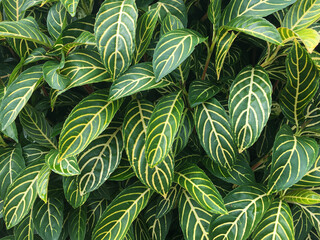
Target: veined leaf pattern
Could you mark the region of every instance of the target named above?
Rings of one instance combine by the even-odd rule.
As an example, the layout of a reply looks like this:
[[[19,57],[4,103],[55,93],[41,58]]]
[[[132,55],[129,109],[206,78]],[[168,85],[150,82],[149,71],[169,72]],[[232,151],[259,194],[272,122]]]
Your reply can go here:
[[[47,202],[48,191],[48,187],[51,170],[47,164],[44,164],[44,165],[41,169],[38,175],[38,178],[36,186],[38,197],[45,202]]]
[[[64,124],[61,132],[59,144],[59,148],[60,154],[59,159],[77,155],[85,149],[89,144],[93,140],[108,126],[117,111],[122,104],[121,100],[112,101],[108,101],[108,96],[105,89],[94,93],[90,95],[81,101],[72,111],[69,115]]]
[[[103,63],[114,80],[130,66],[133,53],[135,48],[134,44],[136,31],[137,11],[136,5],[134,0],[106,0],[101,6],[97,15],[95,26],[95,35],[98,49],[100,53]]]
[[[68,229],[69,235],[71,240],[81,239],[85,239],[86,228],[87,212],[87,207],[84,205],[81,206],[75,209],[72,209],[70,215],[70,219],[68,225]]]
[[[285,194],[284,199],[285,201],[291,203],[298,203],[306,205],[312,205],[320,203],[320,195],[314,191],[306,189],[300,189],[298,190],[289,191]]]
[[[61,2],[58,2],[51,7],[48,13],[47,22],[47,27],[50,34],[54,39],[58,39],[64,28],[67,26],[68,22],[68,17],[69,17],[65,7],[63,6]]]
[[[145,155],[145,137],[148,123],[152,114],[154,107],[151,102],[144,100],[135,100],[130,103],[130,110],[126,114],[123,124],[123,133],[125,149],[130,163],[136,175],[141,182],[162,195],[166,196],[166,195],[170,188],[173,180],[174,170],[174,160],[170,153],[160,164],[159,164],[152,169],[147,162]]]
[[[75,209],[79,207],[85,203],[89,196],[89,194],[87,194],[81,195],[79,185],[76,177],[72,176],[73,177],[63,177],[63,187],[65,198],[70,205]]]
[[[266,72],[262,67],[258,66],[255,67],[247,66],[238,74],[231,87],[228,105],[229,105],[230,119],[233,130],[239,151],[239,153],[250,147],[257,141],[270,116],[272,100],[272,85]]]
[[[219,87],[212,82],[208,80],[195,80],[190,84],[189,91],[189,96],[188,94],[190,105],[191,107],[195,107],[208,100],[215,96],[220,90],[220,87]]]
[[[74,17],[75,16],[77,7],[80,0],[60,0],[72,17]]]
[[[9,85],[6,91],[0,106],[0,118],[1,126],[2,130],[6,129],[16,118],[21,110],[25,105],[28,101],[32,94],[36,88],[39,81],[42,77],[43,73],[42,72],[42,65],[38,65],[29,68],[20,74],[18,78]]]
[[[297,203],[296,203],[303,211],[307,216],[309,221],[310,221],[312,225],[316,230],[318,235],[320,234],[320,211],[319,213],[320,204],[312,205],[304,205]]]
[[[14,228],[14,232],[15,240],[33,240],[34,236],[34,221],[32,215],[32,208],[30,212],[19,224],[17,224]]]
[[[93,231],[92,238],[98,240],[102,239],[107,240],[120,239],[124,238],[130,227],[132,223],[138,215],[146,206],[149,200],[153,193],[153,191],[149,188],[140,183],[136,183],[128,187],[124,190],[110,203],[105,211],[99,220],[94,230]]]
[[[232,133],[231,128],[226,111],[220,103],[214,98],[209,100],[197,106],[196,106],[194,114],[195,125],[201,145],[202,145],[209,157],[213,159],[218,164],[226,168],[232,168],[236,158],[236,149]]]
[[[160,198],[156,206],[156,218],[159,218],[170,212],[178,200],[180,196],[181,188],[178,184],[174,184],[170,189],[166,197],[167,198]]]
[[[318,150],[318,155],[313,166],[304,176],[299,182],[295,184],[295,186],[300,187],[308,187],[319,186],[320,184],[320,153]]]
[[[147,161],[150,165],[150,167],[154,167],[163,161],[168,155],[173,143],[175,137],[179,128],[181,118],[183,113],[184,105],[181,92],[175,92],[161,98],[154,109],[150,118],[149,122],[147,126],[145,148],[145,152]]]
[[[297,205],[294,205],[291,210],[292,212],[294,226],[295,234],[295,239],[299,240],[301,239],[302,240],[306,239],[306,238],[308,234],[312,228],[312,225],[308,218],[307,214],[305,212],[302,208]]]
[[[270,173],[270,177],[268,181],[268,184],[270,191],[278,191],[283,190],[288,188],[297,182],[307,173],[314,163],[318,153],[319,148],[315,140],[306,137],[293,135],[292,131],[288,125],[281,126],[281,128],[276,137],[273,148],[272,161]]]

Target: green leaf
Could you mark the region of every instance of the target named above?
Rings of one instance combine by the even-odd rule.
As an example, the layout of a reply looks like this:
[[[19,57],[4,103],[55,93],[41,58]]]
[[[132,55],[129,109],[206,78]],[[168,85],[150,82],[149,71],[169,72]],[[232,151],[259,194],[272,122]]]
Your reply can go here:
[[[59,144],[59,150],[60,154],[59,159],[61,159],[76,155],[83,151],[96,137],[104,131],[111,121],[115,114],[122,104],[121,100],[112,101],[108,101],[108,96],[105,92],[107,90],[101,90],[96,92],[95,92],[84,99],[75,107],[69,115],[64,124],[61,132]]]
[[[293,224],[294,222],[295,238],[297,240],[305,240],[312,227],[312,225],[303,209],[296,205],[295,204],[292,208]]]
[[[34,220],[32,216],[32,212],[33,210],[31,208],[30,214],[29,214],[18,224],[14,227],[14,232],[15,240],[33,240],[34,238]]]
[[[232,134],[231,127],[229,123],[227,114],[225,110],[221,104],[214,98],[213,98],[205,102],[200,105],[196,106],[194,114],[195,125],[198,135],[201,144],[210,158],[211,158],[218,164],[226,168],[231,168],[235,162],[236,156],[236,149]]]
[[[49,180],[51,171],[48,165],[46,163],[42,168],[39,173],[36,187],[37,193],[41,200],[42,200],[45,202],[47,202],[48,188]]]
[[[19,144],[14,147],[0,148],[0,197],[1,199],[5,199],[6,193],[8,188],[10,184],[12,184],[19,174],[19,173],[25,169],[25,163],[24,159],[22,155],[22,150],[20,145]]]
[[[157,22],[158,18],[159,8],[155,9],[152,9],[145,13],[140,17],[139,18],[137,22],[136,35],[135,50],[134,54],[133,59],[134,64],[137,64],[144,55],[151,41]]]
[[[307,216],[309,221],[310,221],[312,225],[316,230],[318,235],[320,234],[320,214],[319,207],[320,209],[320,204],[312,205],[304,205],[297,203],[294,204],[298,205]]]
[[[160,81],[163,77],[170,73],[178,67],[193,51],[196,45],[203,42],[207,38],[203,38],[199,33],[189,29],[176,29],[165,34],[161,37],[155,49],[152,62],[154,71],[156,77],[156,81]]]
[[[156,209],[157,205],[153,203],[155,203],[155,201],[149,203],[149,204],[146,208],[143,215],[147,226],[148,228],[149,235],[150,235],[152,239],[163,240],[165,240],[169,231],[172,219],[172,215],[173,214],[169,213],[159,218],[156,217]]]
[[[183,113],[182,117],[181,118],[181,122],[180,126],[173,143],[172,147],[172,151],[175,156],[179,154],[187,145],[189,140],[190,135],[191,135],[194,128],[194,124],[192,112],[186,108]]]
[[[63,218],[63,213],[64,205],[63,198],[56,196],[49,196],[46,203],[39,199],[35,202],[33,210],[33,215],[34,225],[37,232],[43,239],[57,240],[62,230]]]
[[[233,82],[230,90],[229,103],[228,101],[230,116],[230,120],[233,130],[239,151],[242,152],[253,145],[258,139],[269,118],[271,112],[272,98],[272,86],[267,73],[262,67],[258,66],[254,67],[248,66],[241,71]]]
[[[172,210],[174,206],[178,200],[180,195],[181,189],[179,185],[178,184],[174,184],[170,189],[166,197],[167,198],[160,198],[156,206],[156,218],[160,218],[162,217]]]
[[[162,36],[167,33],[173,30],[179,29],[183,29],[184,27],[183,23],[175,16],[169,13],[168,12],[166,16],[163,20],[161,24],[160,32],[160,36]]]
[[[64,76],[59,73],[64,64],[64,58],[61,62],[55,61],[48,61],[44,63],[43,68],[43,75],[45,80],[51,88],[59,90],[63,90],[64,89],[70,84],[71,80],[66,76]]]
[[[269,179],[268,184],[270,191],[280,191],[288,188],[300,180],[308,171],[313,165],[318,154],[318,150],[319,148],[315,140],[306,137],[293,135],[292,131],[288,125],[283,125],[280,130],[277,134],[273,147],[271,170]]]
[[[92,234],[92,239],[98,240],[103,239],[103,240],[114,239],[120,239],[124,238],[134,220],[143,209],[144,209],[152,195],[153,191],[149,188],[140,183],[136,183],[128,187],[124,190],[110,203],[105,211],[99,220]]]
[[[319,33],[316,30],[309,28],[305,29],[303,29],[296,32],[299,37],[302,41],[306,48],[309,53],[312,53],[315,48],[316,48],[320,41],[320,37]]]
[[[69,236],[71,240],[78,240],[85,239],[86,228],[87,214],[87,208],[84,204],[83,206],[81,206],[76,209],[72,209],[70,215],[70,219],[68,224]]]
[[[88,199],[87,207],[86,226],[87,232],[90,232],[90,236],[91,235],[91,231],[93,230],[97,223],[100,218],[108,205],[106,199],[92,200]]]
[[[197,239],[205,240],[209,240],[208,231],[212,214],[206,211],[190,196],[186,190],[182,190],[180,200],[178,204],[179,218],[181,229],[184,235],[184,239],[189,240],[199,240]]]
[[[208,7],[208,17],[211,22],[213,25],[213,29],[214,33],[215,33],[219,26],[221,21],[221,2],[223,1],[219,0],[216,0],[218,1],[210,1],[210,3]]]
[[[148,123],[152,114],[154,107],[152,103],[145,100],[134,100],[129,104],[127,112],[123,122],[123,133],[125,149],[130,163],[136,175],[142,183],[164,196],[165,196],[169,190],[172,183],[174,172],[174,160],[170,153],[160,164],[152,168],[148,165],[145,155],[145,139]]]
[[[276,200],[273,201],[270,207],[264,215],[261,221],[255,230],[252,239],[255,240],[262,240],[260,239],[271,240],[276,239],[283,240],[294,239],[294,230],[293,219],[290,208],[288,204],[282,200]]]
[[[298,127],[300,123],[304,121],[304,111],[308,104],[311,100],[315,94],[318,88],[319,84],[319,74],[310,56],[301,46],[296,40],[291,50],[286,59],[286,66],[288,78],[287,84],[282,91],[280,97],[280,105],[283,113],[290,122],[294,123]]]
[[[60,1],[65,7],[72,17],[74,17],[76,15],[76,11],[78,4],[80,0],[60,0]]]
[[[186,28],[188,19],[187,16],[187,10],[185,4],[183,0],[159,0],[159,1],[151,6],[152,10],[154,8],[158,8],[160,9],[159,14],[159,19],[161,23],[162,23],[168,13],[169,13],[177,17],[183,24]]]
[[[135,176],[135,174],[132,167],[131,167],[130,163],[126,157],[122,157],[122,158],[119,165],[111,175],[110,174],[109,180],[114,181],[122,181],[127,180]]]
[[[216,71],[218,79],[220,78],[220,74],[224,65],[225,60],[228,53],[233,43],[237,36],[234,32],[225,30],[221,30],[223,31],[219,32],[219,36],[216,44],[215,59],[215,63]]]
[[[38,112],[36,109],[31,106],[27,104],[22,110],[19,115],[20,122],[24,129],[24,130],[28,136],[42,146],[56,149],[56,139],[51,137],[52,129],[51,127],[45,118],[42,113]]]
[[[320,195],[317,193],[313,191],[306,189],[298,189],[300,190],[295,190],[287,192],[284,197],[283,199],[290,203],[298,203],[306,205],[312,205],[320,203]]]
[[[63,158],[59,160],[59,151],[56,149],[52,149],[45,157],[45,161],[52,171],[60,175],[65,176],[70,176],[79,175],[80,173],[79,164],[78,166],[77,158],[73,156],[71,157]]]
[[[230,2],[226,8],[225,7],[222,17],[223,26],[229,22],[233,19],[239,16],[246,16],[265,17],[294,3],[297,0],[284,0],[280,1],[276,0],[245,0],[247,1],[240,0],[237,0]]]
[[[80,194],[80,190],[79,185],[77,181],[77,178],[73,176],[74,177],[63,177],[63,188],[65,197],[69,204],[75,209],[79,207],[85,203],[89,196],[89,194],[81,195]]]
[[[304,176],[299,182],[295,184],[295,186],[300,187],[311,187],[315,186],[315,187],[320,185],[320,152],[318,151],[319,152],[317,157],[313,166]]]
[[[29,144],[23,147],[23,153],[25,158],[26,164],[27,165],[28,165],[41,159],[43,162],[45,156],[49,151],[47,148],[43,147],[38,144]]]
[[[23,19],[27,9],[38,4],[42,2],[42,0],[2,0],[2,2],[5,14],[8,19],[12,21],[17,21]]]
[[[277,45],[281,45],[282,44],[282,40],[280,35],[275,26],[270,23],[270,22],[263,18],[250,16],[241,16],[234,19],[224,26],[227,29],[238,31],[266,41]]]
[[[25,67],[25,65],[39,61],[46,60],[51,60],[52,58],[51,56],[47,56],[46,54],[46,50],[44,48],[40,47],[41,48],[37,48],[32,51],[25,60],[23,64]]]
[[[70,52],[75,48],[78,46],[84,45],[89,46],[96,47],[96,43],[94,34],[90,32],[86,31],[83,31],[80,35],[80,36],[75,39],[74,42],[69,43],[63,46],[63,50],[65,53],[69,53]]]
[[[270,206],[271,202],[271,197],[266,193],[266,189],[260,185],[255,185],[253,186],[241,186],[235,189],[228,194],[224,199],[225,205],[229,213],[228,215],[221,215],[216,217],[212,219],[210,226],[210,240],[231,239],[236,240],[247,239],[253,231],[262,218],[264,214]]]
[[[49,33],[54,40],[58,39],[64,28],[68,25],[69,21],[69,17],[65,7],[63,6],[61,2],[58,2],[53,5],[50,9],[48,13],[47,20],[47,28]]]
[[[193,108],[210,99],[214,96],[220,91],[220,87],[216,85],[212,82],[208,80],[195,80],[190,84],[188,98],[189,98],[190,106]]]
[[[16,118],[21,110],[25,105],[28,101],[34,91],[39,83],[39,82],[42,77],[42,68],[41,64],[36,66],[32,66],[20,74],[19,77],[14,80],[7,88],[0,106],[0,119],[2,130],[6,129]]]
[[[284,20],[283,21],[282,26],[294,30],[300,30],[306,28],[312,24],[312,23],[317,21],[320,16],[320,1],[318,0],[298,0],[290,9],[285,16]]]
[[[221,166],[213,161],[208,157],[203,157],[201,161],[203,163],[207,170],[209,170],[214,176],[219,178],[227,182],[232,183],[238,185],[246,185],[250,184],[255,183],[255,177],[253,172],[247,160],[247,159],[244,158],[243,154],[239,155],[238,155],[236,162],[234,164],[232,169],[228,169]]]
[[[39,173],[44,163],[40,162],[35,162],[23,170],[10,186],[7,191],[6,196],[4,200],[4,211],[3,213],[5,222],[8,230],[9,229],[18,224],[29,212],[32,207],[35,200],[37,196],[36,185]]]
[[[108,179],[111,174],[118,166],[120,162],[123,148],[122,130],[122,126],[121,122],[111,122],[107,129],[88,146],[78,158],[78,162],[81,170],[81,174],[78,177],[79,186],[81,195],[91,192],[98,188]]]
[[[154,167],[163,161],[167,156],[172,146],[175,137],[178,131],[184,107],[184,103],[180,92],[175,92],[161,98],[154,109],[151,116],[147,127],[146,136],[146,149],[145,153],[146,155],[147,161],[150,165],[150,167]]]
[[[1,37],[5,37],[17,39],[21,39],[34,42],[35,43],[46,46],[46,47],[51,48],[51,40],[37,28],[30,25],[29,20],[34,21],[34,19],[30,17],[28,18],[13,22],[5,21],[0,22],[0,35]]]
[[[136,25],[138,14],[137,8],[134,0],[106,0],[101,6],[96,18],[94,31],[98,49],[100,53],[102,60],[108,71],[111,75],[112,79],[116,79],[130,66],[135,46],[134,44],[136,29]]]
[[[204,171],[194,164],[185,164],[183,168],[181,168],[175,172],[174,181],[189,192],[190,195],[200,204],[202,208],[209,212],[223,214],[227,214],[227,211],[224,205],[224,203],[220,194]]]
[[[155,78],[153,71],[152,64],[149,62],[143,62],[145,63],[140,63],[132,66],[122,75],[112,83],[109,94],[109,100],[116,100],[128,96],[132,95],[139,92],[156,88],[166,87],[172,83],[165,79],[164,79],[156,83]]]
[[[144,218],[141,217],[143,216],[139,216],[133,223],[133,225],[132,225],[134,229],[134,234],[135,235],[131,234],[133,239],[146,240],[152,239],[148,231],[148,227],[147,226]],[[128,234],[126,236],[130,234],[130,232],[128,232]]]

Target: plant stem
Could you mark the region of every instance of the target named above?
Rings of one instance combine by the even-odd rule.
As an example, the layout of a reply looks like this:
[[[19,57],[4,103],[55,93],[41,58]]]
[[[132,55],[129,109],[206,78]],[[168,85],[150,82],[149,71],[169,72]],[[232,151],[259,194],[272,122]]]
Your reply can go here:
[[[263,157],[255,164],[250,168],[254,171],[255,170],[264,163],[266,162],[271,153],[271,151],[268,153]]]
[[[204,80],[205,78],[206,73],[210,62],[211,56],[212,55],[215,44],[215,42],[217,41],[213,40],[209,50],[208,51],[208,52],[205,65],[204,70],[202,75],[201,80]]]

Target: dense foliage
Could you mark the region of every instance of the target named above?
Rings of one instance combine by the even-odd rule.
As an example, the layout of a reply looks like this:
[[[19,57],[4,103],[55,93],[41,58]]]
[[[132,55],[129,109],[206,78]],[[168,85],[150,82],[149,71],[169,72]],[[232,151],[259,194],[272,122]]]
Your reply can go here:
[[[81,240],[85,239],[102,240],[240,240],[244,239],[261,240],[320,240],[320,95],[319,85],[320,53],[316,50],[320,39],[320,0],[59,0],[1,0],[0,5],[1,10],[0,37],[0,239]]]

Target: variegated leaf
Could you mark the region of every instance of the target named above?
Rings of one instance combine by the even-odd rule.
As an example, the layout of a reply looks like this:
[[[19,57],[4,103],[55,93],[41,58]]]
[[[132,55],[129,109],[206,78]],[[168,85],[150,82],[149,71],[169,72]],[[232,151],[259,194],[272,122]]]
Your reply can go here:
[[[318,155],[313,166],[304,176],[299,182],[294,185],[294,186],[301,187],[307,187],[320,186],[320,151],[318,151]]]
[[[160,36],[162,36],[170,31],[178,29],[183,29],[184,27],[183,23],[175,16],[170,13],[167,13],[166,17],[163,20],[161,24],[160,32]]]
[[[298,205],[307,216],[309,221],[310,221],[312,225],[316,230],[318,235],[320,234],[320,214],[319,207],[320,209],[320,204],[312,205],[304,205],[297,203],[294,204]]]
[[[156,218],[160,218],[165,215],[172,210],[174,206],[178,200],[180,196],[181,191],[181,187],[177,184],[174,184],[170,189],[166,197],[167,198],[160,198],[156,206]]]
[[[47,202],[48,188],[49,180],[51,171],[47,164],[44,164],[44,165],[41,169],[38,175],[38,178],[36,186],[37,193],[41,200],[42,200],[45,202]]]
[[[79,207],[85,203],[89,196],[89,194],[81,195],[80,194],[80,190],[79,185],[77,181],[77,178],[73,176],[74,177],[63,177],[63,188],[65,197],[69,204],[75,209]]]
[[[55,3],[50,9],[48,13],[47,20],[47,27],[48,31],[53,39],[58,39],[64,28],[68,25],[69,21],[70,20],[67,12],[65,7],[63,6],[61,2],[57,2],[59,3]]]
[[[215,84],[211,81],[207,80],[195,80],[190,84],[188,98],[189,98],[190,106],[193,108],[202,103],[210,99],[214,96],[220,91],[220,87]]]
[[[300,189],[298,190],[288,191],[285,195],[283,199],[288,202],[291,203],[298,203],[306,205],[311,205],[320,203],[320,195],[314,191],[306,189]]]
[[[14,227],[14,232],[15,240],[33,240],[34,238],[34,220],[32,216],[32,214],[33,210],[31,209],[30,213],[18,224]]]
[[[3,0],[2,2],[4,10],[5,13],[7,18],[11,21],[17,21],[23,19],[25,15],[27,9],[32,7],[42,2],[42,0]]]
[[[76,11],[78,4],[80,0],[60,0],[72,17],[74,17],[76,15]]]
[[[45,158],[45,156],[49,151],[49,149],[38,144],[29,144],[23,147],[23,152],[25,159],[26,165],[28,165],[32,163],[41,159],[43,162]]]
[[[100,199],[94,200],[96,199],[91,200],[89,197],[87,205],[86,229],[88,234],[88,232],[90,233],[89,235],[91,236],[91,231],[93,230],[104,211],[105,211],[108,204],[106,200],[107,199]]]
[[[305,240],[308,234],[312,228],[312,225],[308,218],[308,217],[302,208],[296,205],[294,205],[291,210],[292,210],[293,222],[294,223],[295,237],[296,240]]]
[[[87,207],[84,205],[81,206],[75,209],[72,209],[70,215],[70,219],[68,225],[68,229],[69,235],[71,240],[78,240],[85,239],[86,229],[87,211]]]

